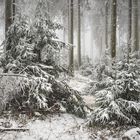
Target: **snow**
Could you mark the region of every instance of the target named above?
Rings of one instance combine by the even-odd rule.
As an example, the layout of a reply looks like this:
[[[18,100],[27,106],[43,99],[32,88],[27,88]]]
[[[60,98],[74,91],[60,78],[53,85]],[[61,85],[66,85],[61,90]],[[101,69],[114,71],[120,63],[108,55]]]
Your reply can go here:
[[[81,119],[69,114],[60,114],[62,115],[57,115],[51,116],[53,115],[48,116],[44,121],[40,120],[30,121],[26,127],[29,128],[29,132],[11,132],[5,133],[5,135],[3,139],[1,140],[9,140],[7,139],[14,140],[80,140],[78,139],[85,140],[90,140],[89,135],[90,137],[90,131],[87,130],[84,126],[85,126],[84,123],[85,120]],[[0,135],[0,140],[4,134]]]
[[[77,72],[75,72],[75,76],[72,78],[71,79],[68,83],[70,87],[71,87],[76,90],[79,91],[84,101],[87,105],[88,106],[92,108],[94,107],[95,101],[95,97],[93,95],[89,95],[87,91],[88,87],[90,87],[90,83],[94,82],[93,81],[87,77],[85,77],[81,75]]]
[[[94,96],[90,95],[86,95],[82,96],[84,101],[89,107],[93,108],[95,104],[95,100],[96,100]]]
[[[2,27],[0,25],[0,45],[1,45],[4,39],[4,31]]]
[[[16,132],[12,131],[10,132],[6,132],[0,133],[0,140],[120,140],[120,138],[118,137],[116,137],[117,133],[115,130],[111,130],[100,128],[91,128],[89,129],[86,125],[86,120],[79,118],[75,117],[74,115],[68,114],[59,114],[55,115],[48,115],[46,119],[44,120],[40,120],[36,119],[36,118],[31,120],[27,120],[26,124],[22,126],[25,128],[29,129],[29,131],[23,132]],[[12,125],[13,124],[12,128],[18,127],[23,125],[19,125],[20,124],[19,121],[11,121]],[[131,139],[134,140],[140,140],[138,139]],[[113,136],[114,134],[115,136],[115,137]],[[128,133],[127,136],[129,133],[128,131]]]
[[[24,128],[28,128],[29,130],[29,132],[12,132],[4,133],[0,134],[0,139],[5,140],[9,140],[7,139],[14,140],[88,140],[92,139],[91,137],[92,133],[86,126],[85,128],[86,120],[79,118],[76,117],[70,114],[60,114],[58,115],[50,115],[44,120],[28,120],[27,125],[24,125]],[[92,97],[90,95],[86,95],[86,91],[85,90],[89,85],[91,81],[91,80],[82,76],[78,73],[76,73],[75,77],[71,78],[71,79],[68,83],[73,89],[77,90],[83,95],[83,99],[89,104],[91,104],[94,102],[94,98],[90,98]],[[18,122],[12,122],[13,126],[11,127],[18,127]],[[4,137],[2,136],[5,135]]]
[[[91,85],[89,84],[93,81],[87,77],[85,77],[81,75],[77,72],[75,72],[75,76],[72,78],[71,79],[68,84],[69,84],[69,86],[78,91],[83,95],[87,94],[86,93],[85,89]]]
[[[124,133],[123,138],[122,136],[122,140],[140,140],[140,128],[136,127],[138,128],[133,128]]]
[[[1,132],[0,135],[0,140],[120,140],[123,133],[125,134],[122,136],[131,138],[129,137],[136,138],[131,140],[140,140],[140,136],[137,131],[140,131],[140,129],[139,128],[135,128],[124,133],[124,132],[124,129],[122,134],[122,132],[118,134],[118,132],[114,129],[110,129],[104,128],[106,129],[100,128],[88,128],[86,125],[88,120],[84,119],[78,118],[75,116],[70,114],[64,113],[52,115],[54,114],[52,114],[45,117],[42,116],[36,112],[36,116],[43,119],[43,120],[35,118],[31,120],[28,119],[24,116],[20,117],[23,118],[18,120],[13,120],[9,119],[10,123],[12,124],[11,128],[24,128],[29,129],[29,131],[21,132],[17,132],[13,131],[9,132]],[[67,83],[74,89],[78,90],[81,94],[85,102],[89,107],[93,107],[95,102],[95,98],[93,95],[89,95],[86,91],[87,88],[90,84],[91,80],[82,76],[77,72],[74,77],[70,79]],[[6,123],[7,119],[0,119],[0,123],[4,121],[5,121]],[[4,127],[0,126],[0,129]]]

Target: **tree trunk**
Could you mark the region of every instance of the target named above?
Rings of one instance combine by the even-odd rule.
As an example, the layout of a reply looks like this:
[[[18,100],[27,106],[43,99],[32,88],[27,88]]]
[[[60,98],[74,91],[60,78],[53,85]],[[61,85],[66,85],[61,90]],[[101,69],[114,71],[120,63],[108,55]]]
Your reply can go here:
[[[139,50],[138,34],[138,0],[132,0],[132,51],[134,52]]]
[[[100,40],[101,40],[100,44],[101,42],[100,47],[100,60],[102,57],[103,45],[103,37],[101,35]]]
[[[78,0],[78,40],[77,41],[78,45],[77,43],[78,47],[78,69],[81,65],[81,13],[80,4],[80,0]]]
[[[105,9],[105,38],[106,50],[108,47],[108,11],[109,5],[108,7],[108,2],[106,2]]]
[[[132,29],[132,0],[129,0],[128,3],[128,43],[127,56],[127,61],[129,64],[129,55],[131,51],[131,43],[132,31],[131,33]]]
[[[117,0],[112,0],[111,7],[112,7],[111,12],[111,57],[114,59],[116,56],[116,28],[117,14]]]
[[[85,26],[86,22],[84,15],[85,16],[84,12],[83,11],[82,14],[81,20],[82,18],[81,26],[82,30],[81,35],[82,40],[81,38],[82,44],[81,42],[82,49],[81,50],[83,58],[84,57],[86,56],[85,47],[86,43],[85,39],[86,37],[85,33],[86,35],[86,24]],[[81,63],[82,63],[82,62],[81,61]]]
[[[7,32],[9,27],[11,26],[12,22],[12,11],[13,13],[12,8],[12,0],[5,0],[5,35],[6,33]]]
[[[13,19],[12,19],[14,22],[16,12],[16,8],[15,4],[16,0],[13,0],[12,7],[13,11],[12,15]]]
[[[73,0],[69,0],[69,43],[73,45],[74,42],[73,37],[74,33],[73,32],[74,25],[73,24],[73,16],[74,12],[73,7]],[[74,51],[73,47],[70,48],[69,61],[69,68],[71,73],[73,74],[74,70]]]
[[[63,41],[66,42],[66,31],[67,33],[66,28],[66,24],[67,26],[66,20],[65,11],[63,11],[62,14],[63,18],[62,16],[63,24]]]
[[[91,62],[93,63],[93,47],[95,47],[94,44],[94,40],[95,42],[94,37],[94,26],[92,25],[94,25],[92,21],[91,24],[91,40],[90,53]]]

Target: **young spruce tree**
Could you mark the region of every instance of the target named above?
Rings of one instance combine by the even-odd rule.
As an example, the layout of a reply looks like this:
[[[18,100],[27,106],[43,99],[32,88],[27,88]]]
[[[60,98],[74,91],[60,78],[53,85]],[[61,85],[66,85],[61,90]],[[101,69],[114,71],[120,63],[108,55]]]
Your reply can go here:
[[[55,23],[50,19],[48,11],[46,11],[48,3],[46,0],[39,0],[37,5],[36,10],[35,16],[33,21],[30,20],[30,18],[22,15],[16,15],[14,22],[9,29],[7,33],[7,38],[6,36],[5,44],[7,51],[1,59],[1,63],[5,73],[12,73],[17,76],[22,77],[17,83],[17,91],[13,95],[8,102],[9,106],[7,108],[11,109],[14,111],[25,112],[29,112],[33,115],[35,111],[39,111],[41,113],[45,113],[55,111],[59,111],[63,108],[68,112],[75,114],[81,117],[85,117],[84,104],[81,97],[79,96],[78,92],[72,89],[66,84],[55,79],[60,75],[58,74],[64,70],[57,62],[57,58],[62,47],[66,47],[67,45],[58,40],[55,31],[61,28],[60,24]]]

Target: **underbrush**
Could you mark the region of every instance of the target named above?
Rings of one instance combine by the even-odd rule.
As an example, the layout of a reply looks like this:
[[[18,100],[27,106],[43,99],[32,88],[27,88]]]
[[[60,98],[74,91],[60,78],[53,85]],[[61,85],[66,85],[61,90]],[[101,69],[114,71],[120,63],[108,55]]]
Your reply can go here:
[[[91,94],[95,94],[96,100],[96,105],[95,109],[90,117],[89,122],[90,126],[98,125],[102,126],[106,126],[110,125],[114,126],[125,125],[139,125],[140,119],[140,61],[139,56],[136,51],[136,53],[134,53],[130,54],[129,62],[128,64],[125,58],[122,62],[122,60],[118,60],[111,66],[107,65],[103,60],[98,67],[97,72],[97,79],[90,88]]]
[[[2,111],[8,110],[12,110],[13,113],[17,112],[29,114],[35,115],[33,114],[36,112],[43,114],[50,112],[59,112],[60,110],[64,110],[67,112],[75,114],[80,117],[86,117],[85,105],[83,101],[78,92],[69,87],[66,83],[57,80],[61,72],[66,72],[67,70],[59,64],[60,58],[60,52],[62,48],[67,48],[72,47],[58,40],[55,31],[62,28],[59,24],[52,22],[48,15],[44,6],[46,5],[45,0],[38,2],[34,19],[31,23],[30,17],[25,16],[17,15],[14,22],[9,29],[6,36],[5,44],[6,52],[2,55],[0,60],[1,64],[1,68],[3,69],[2,78],[8,77],[6,82],[4,82],[0,85],[1,89],[2,96],[8,96],[3,103]],[[11,90],[7,90],[9,86]]]

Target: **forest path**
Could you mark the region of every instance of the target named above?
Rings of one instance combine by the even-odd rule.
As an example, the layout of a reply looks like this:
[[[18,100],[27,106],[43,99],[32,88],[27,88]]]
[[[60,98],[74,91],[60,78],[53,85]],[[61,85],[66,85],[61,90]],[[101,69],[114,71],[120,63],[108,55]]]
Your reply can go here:
[[[25,128],[27,128],[30,130],[27,132],[14,132],[16,131],[4,132],[0,133],[0,140],[92,140],[91,135],[92,137],[92,132],[87,128],[86,128],[84,124],[86,120],[78,118],[73,115],[69,114],[60,114],[58,115],[48,115],[46,119],[44,120],[27,120],[28,122]],[[17,124],[18,124],[18,122],[14,122]],[[17,126],[12,126],[15,127]]]
[[[87,126],[86,128],[87,120],[79,118],[71,114],[66,113],[62,114],[48,115],[46,119],[44,120],[37,120],[36,118],[31,120],[25,118],[25,115],[21,116],[21,118],[23,119],[10,121],[13,125],[11,126],[14,128],[19,128],[19,126],[24,126],[22,127],[27,128],[30,130],[27,132],[17,132],[13,131],[7,132],[1,132],[0,135],[0,140],[103,140],[103,138],[107,140],[119,140],[117,139],[113,139],[110,135],[111,130],[102,129],[104,130],[94,128],[89,130]],[[87,92],[88,87],[90,86],[90,82],[93,82],[89,78],[82,76],[78,73],[76,73],[75,77],[69,78],[68,77],[69,81],[67,83],[74,89],[80,92],[86,104],[90,107],[95,104],[95,97]],[[24,120],[26,123],[23,124]]]
[[[78,73],[80,72],[75,72],[75,76],[71,78],[69,82],[68,83],[69,86],[78,91],[79,91],[84,101],[87,105],[88,107],[93,108],[95,104],[95,98],[94,96],[89,94],[88,91],[87,91],[90,86],[90,83],[93,81],[87,77],[83,76],[80,74]]]

